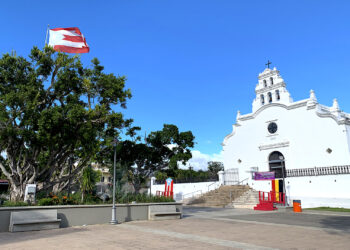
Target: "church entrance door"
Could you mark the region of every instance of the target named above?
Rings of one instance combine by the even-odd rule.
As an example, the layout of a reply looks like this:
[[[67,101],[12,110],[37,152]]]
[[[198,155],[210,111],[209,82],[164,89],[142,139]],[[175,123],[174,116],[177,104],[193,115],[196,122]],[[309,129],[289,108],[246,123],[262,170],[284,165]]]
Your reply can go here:
[[[276,179],[280,179],[284,178],[286,173],[285,168],[285,163],[283,154],[277,151],[275,151],[271,153],[269,157],[269,165],[270,171],[274,171],[275,173],[275,177]]]
[[[285,165],[285,159],[282,153],[278,152],[279,151],[275,151],[270,154],[269,159],[269,168],[271,172],[275,172],[275,177],[276,179],[272,181],[272,191],[276,192],[277,193],[281,192],[285,193],[285,178],[286,174]],[[276,194],[276,198],[278,198],[278,194]]]

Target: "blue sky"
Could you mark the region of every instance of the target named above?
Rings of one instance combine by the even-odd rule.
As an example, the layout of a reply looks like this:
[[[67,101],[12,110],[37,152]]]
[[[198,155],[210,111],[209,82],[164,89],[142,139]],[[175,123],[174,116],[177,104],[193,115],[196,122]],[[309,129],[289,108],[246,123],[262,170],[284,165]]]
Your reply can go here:
[[[266,61],[270,60],[280,71],[294,100],[309,98],[309,89],[314,89],[319,102],[331,107],[333,98],[338,98],[341,109],[350,113],[350,74],[350,2],[345,0],[341,1],[283,1],[183,0],[104,1],[5,1],[1,3],[0,10],[1,35],[0,44],[0,54],[16,50],[17,54],[27,56],[34,45],[44,47],[47,23],[53,28],[62,27],[79,27],[86,38],[91,50],[89,54],[82,55],[83,62],[88,66],[92,57],[97,57],[108,72],[128,76],[127,87],[132,90],[133,97],[129,102],[125,115],[134,119],[136,124],[148,132],[160,129],[165,122],[177,125],[181,131],[191,130],[196,137],[195,156],[204,159],[219,159],[222,139],[231,131],[238,109],[243,114],[250,113],[258,74],[264,70]]]

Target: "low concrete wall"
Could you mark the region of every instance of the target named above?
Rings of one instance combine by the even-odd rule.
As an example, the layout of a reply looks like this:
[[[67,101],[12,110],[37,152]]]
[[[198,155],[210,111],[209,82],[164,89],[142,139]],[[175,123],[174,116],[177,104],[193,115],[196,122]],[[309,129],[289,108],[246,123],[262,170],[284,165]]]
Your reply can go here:
[[[58,217],[61,221],[60,228],[65,227],[107,223],[111,220],[112,208],[112,204],[106,205],[75,205],[53,206],[40,206],[18,207],[0,207],[0,232],[9,232],[10,215],[12,211],[25,211],[45,209],[57,209]],[[176,205],[176,210],[182,213],[182,203],[171,202],[167,203],[150,203],[128,204],[116,204],[116,210],[118,223],[129,221],[142,220],[148,220],[148,210],[150,205],[160,205],[164,206],[171,205]]]

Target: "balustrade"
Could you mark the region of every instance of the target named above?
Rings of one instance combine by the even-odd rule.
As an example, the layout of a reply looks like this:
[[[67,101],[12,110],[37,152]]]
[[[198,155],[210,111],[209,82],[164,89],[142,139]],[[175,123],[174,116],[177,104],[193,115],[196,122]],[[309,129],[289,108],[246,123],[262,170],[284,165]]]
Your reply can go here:
[[[343,166],[339,166],[319,167],[310,168],[296,169],[286,169],[286,177],[297,177],[310,176],[329,175],[348,174],[350,174],[350,165],[344,165]]]

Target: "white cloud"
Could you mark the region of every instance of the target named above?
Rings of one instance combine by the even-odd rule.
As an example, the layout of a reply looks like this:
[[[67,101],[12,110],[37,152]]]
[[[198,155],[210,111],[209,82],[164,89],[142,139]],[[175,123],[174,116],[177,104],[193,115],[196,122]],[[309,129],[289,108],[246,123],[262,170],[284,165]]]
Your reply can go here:
[[[192,166],[194,170],[202,170],[206,171],[207,169],[207,163],[210,161],[223,161],[223,158],[222,151],[218,154],[212,154],[212,155],[201,153],[201,152],[197,150],[193,150],[192,152],[191,150],[192,156],[192,158],[184,165],[180,164],[179,167],[183,169],[189,169],[187,168],[191,165]]]

